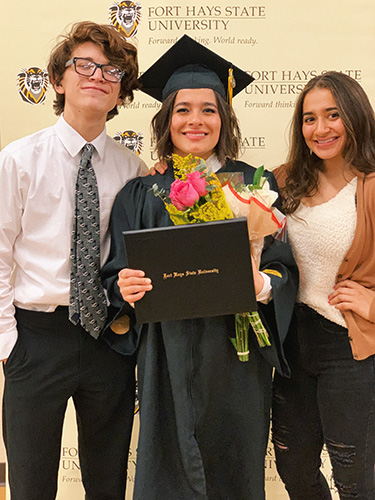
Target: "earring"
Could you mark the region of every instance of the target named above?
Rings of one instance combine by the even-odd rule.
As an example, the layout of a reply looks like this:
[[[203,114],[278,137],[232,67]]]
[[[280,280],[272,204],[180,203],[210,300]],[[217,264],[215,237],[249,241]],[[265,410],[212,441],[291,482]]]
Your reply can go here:
[[[313,153],[311,149],[310,148],[309,153],[310,151],[310,157]]]

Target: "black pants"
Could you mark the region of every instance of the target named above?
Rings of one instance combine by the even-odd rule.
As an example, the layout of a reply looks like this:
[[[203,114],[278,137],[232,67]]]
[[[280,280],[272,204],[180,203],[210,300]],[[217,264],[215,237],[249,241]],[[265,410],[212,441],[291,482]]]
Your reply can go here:
[[[359,361],[353,360],[347,329],[327,320],[305,305],[299,305],[296,309],[296,319],[287,338],[285,349],[292,373],[290,380],[275,375],[273,405],[273,437],[278,471],[292,500],[331,500],[330,488],[320,470],[320,458],[322,447],[325,442],[332,463],[334,480],[341,500],[374,500],[375,428],[375,356]]]
[[[73,397],[77,417],[79,453],[82,477],[87,500],[124,500],[125,492],[128,454],[134,410],[134,375],[135,359],[117,354],[101,339],[95,340],[81,328],[69,323],[67,307],[60,307],[53,313],[46,313],[17,310],[18,340],[4,368],[5,384],[3,405],[4,421],[4,436],[9,467],[9,480],[12,500],[53,500],[56,496],[62,429],[68,398]]]

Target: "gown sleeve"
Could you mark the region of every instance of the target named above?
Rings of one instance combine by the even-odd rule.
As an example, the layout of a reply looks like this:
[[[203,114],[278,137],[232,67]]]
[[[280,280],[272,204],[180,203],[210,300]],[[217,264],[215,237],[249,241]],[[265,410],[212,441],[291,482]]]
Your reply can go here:
[[[258,303],[260,315],[265,326],[270,335],[271,347],[260,348],[261,353],[280,374],[289,377],[290,375],[290,370],[283,351],[283,346],[291,321],[298,289],[298,270],[289,243],[287,242],[276,240],[271,236],[266,236],[264,244],[264,248],[261,259],[260,270],[271,277],[272,295],[273,299],[267,304]],[[273,173],[265,170],[265,175],[269,183],[271,190],[278,192],[278,184]],[[273,205],[281,211],[281,201],[279,196]]]
[[[259,311],[263,322],[270,336],[271,347],[267,347],[259,348],[260,352],[279,373],[285,376],[290,376],[290,370],[284,355],[283,346],[291,321],[296,297],[298,289],[298,269],[288,243],[277,240],[273,240],[263,251],[261,261],[260,270],[270,276],[271,280],[273,299],[267,304],[258,303]]]
[[[131,355],[135,353],[138,345],[139,336],[133,307],[123,300],[117,283],[119,271],[128,266],[122,231],[141,229],[141,210],[143,206],[147,190],[143,183],[142,178],[136,178],[128,183],[118,194],[113,205],[110,224],[111,242],[110,254],[107,261],[104,265],[101,273],[103,285],[107,292],[110,303],[107,322],[101,336],[113,349],[125,355]]]

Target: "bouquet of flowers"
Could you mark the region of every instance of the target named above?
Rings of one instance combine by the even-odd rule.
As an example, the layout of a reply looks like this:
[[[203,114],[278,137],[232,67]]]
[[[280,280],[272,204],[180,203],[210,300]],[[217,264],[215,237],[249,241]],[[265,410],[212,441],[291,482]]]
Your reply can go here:
[[[278,193],[270,189],[268,181],[263,175],[264,167],[260,166],[255,172],[252,184],[244,185],[242,173],[225,174],[221,174],[222,184],[227,201],[233,213],[234,217],[247,217],[249,236],[251,242],[252,254],[258,266],[265,236],[272,234],[276,237],[281,238],[283,234],[286,224],[286,218],[279,210],[272,206],[278,197]]]
[[[267,179],[263,176],[264,166],[257,169],[254,175],[253,184],[245,185],[242,173],[222,174],[223,190],[234,217],[246,217],[251,245],[251,252],[257,267],[259,269],[261,254],[264,242],[264,237],[271,234],[281,236],[286,224],[286,218],[282,213],[272,206],[278,197],[278,193],[270,189]],[[263,324],[258,312],[250,313],[236,313],[235,321],[236,338],[231,339],[241,361],[247,361],[249,353],[248,342],[248,331],[251,324],[260,347],[270,346],[269,335]]]
[[[172,184],[169,193],[165,189],[159,189],[156,183],[152,188],[154,195],[160,197],[163,201],[172,221],[175,225],[206,222],[234,218],[224,195],[220,182],[217,176],[208,170],[204,161],[191,155],[185,157],[181,157],[177,155],[172,155],[173,159],[174,171],[176,179]]]

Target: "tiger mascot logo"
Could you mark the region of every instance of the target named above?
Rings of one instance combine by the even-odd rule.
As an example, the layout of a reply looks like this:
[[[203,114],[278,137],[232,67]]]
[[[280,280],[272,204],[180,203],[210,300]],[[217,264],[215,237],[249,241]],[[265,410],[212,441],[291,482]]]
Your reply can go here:
[[[118,31],[123,33],[127,38],[133,37],[137,34],[138,30],[138,26],[141,20],[141,6],[139,2],[134,3],[134,2],[127,0],[123,1],[117,2],[110,7],[109,12],[109,18],[110,22]]]
[[[123,132],[117,132],[113,138],[120,143],[138,155],[140,155],[143,149],[143,141],[144,137],[142,133],[137,133],[131,130],[127,130]]]
[[[43,70],[37,67],[31,67],[27,69],[22,69],[20,73],[17,74],[18,89],[20,96],[24,101],[35,105],[43,103],[46,97],[48,86],[48,74],[46,70]]]

